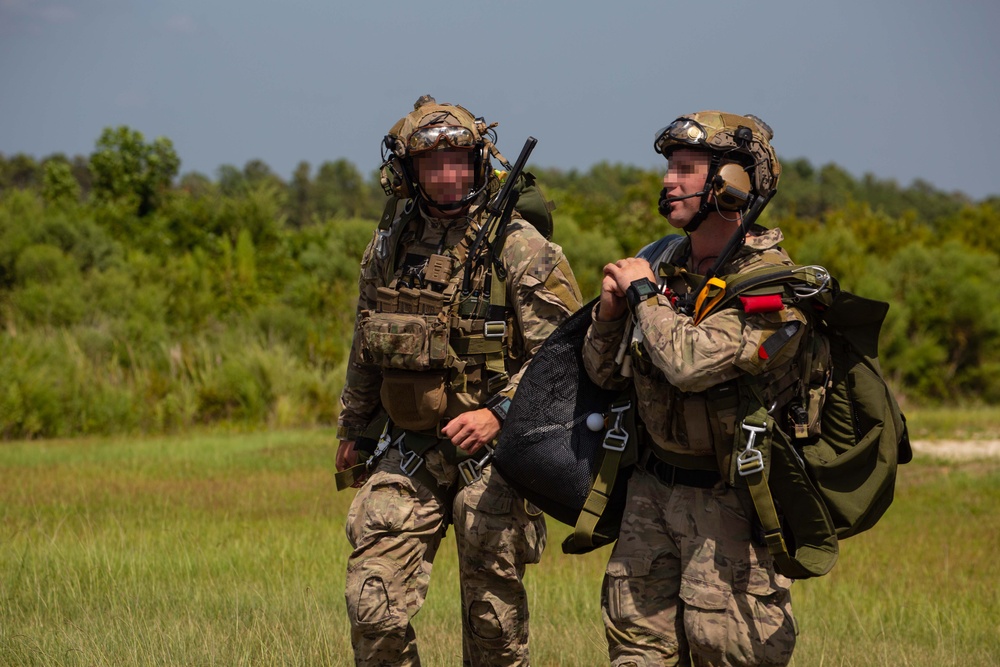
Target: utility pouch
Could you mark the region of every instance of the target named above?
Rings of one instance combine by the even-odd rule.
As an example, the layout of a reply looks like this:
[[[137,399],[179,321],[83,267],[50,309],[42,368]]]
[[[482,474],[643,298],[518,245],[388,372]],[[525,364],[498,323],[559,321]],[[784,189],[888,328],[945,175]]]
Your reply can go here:
[[[415,314],[419,312],[420,290],[413,288],[404,287],[399,290],[399,304],[398,313]]]
[[[419,297],[419,313],[426,315],[437,315],[443,311],[445,303],[445,295],[429,289],[421,289]]]
[[[464,319],[484,319],[487,315],[490,303],[489,299],[483,298],[479,295],[472,295],[459,302],[458,308],[458,315]]]
[[[424,278],[426,282],[445,285],[451,280],[452,268],[452,260],[448,257],[443,255],[435,254],[429,258],[424,274]]]
[[[393,313],[397,312],[398,306],[398,298],[399,294],[396,290],[386,287],[377,287],[377,312],[382,313]]]
[[[444,368],[448,360],[448,325],[434,318],[417,315],[380,313],[370,314],[362,317],[359,327],[362,338],[362,349],[366,359],[386,369],[393,369],[419,371]]]
[[[383,380],[381,388],[381,401],[393,422],[397,427],[410,431],[425,431],[436,429],[447,409],[447,390],[446,371],[422,372],[388,369],[383,372]]]
[[[821,428],[822,416],[827,394],[827,387],[830,381],[831,355],[830,343],[828,337],[818,334],[814,339],[814,348],[809,369],[807,369],[809,381],[806,410],[808,418],[807,422],[808,436],[812,437],[821,435]]]
[[[807,431],[808,437],[813,437],[821,435],[822,412],[826,397],[826,385],[811,385],[808,390],[807,409]]]

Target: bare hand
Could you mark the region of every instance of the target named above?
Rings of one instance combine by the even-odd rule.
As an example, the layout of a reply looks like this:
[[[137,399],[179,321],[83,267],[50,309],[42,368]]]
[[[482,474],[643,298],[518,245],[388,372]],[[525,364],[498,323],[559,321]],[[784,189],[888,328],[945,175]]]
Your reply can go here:
[[[598,320],[607,321],[619,319],[625,314],[627,303],[625,299],[625,292],[633,281],[647,278],[656,284],[656,278],[649,264],[645,259],[631,257],[607,264],[604,268],[604,275],[600,299],[600,308],[598,312]]]
[[[616,281],[612,276],[607,274],[607,267],[605,267],[605,273],[602,283],[599,305],[596,316],[599,321],[612,321],[617,320],[624,316],[627,308],[627,303],[624,297],[624,293],[619,289]]]
[[[500,423],[494,413],[488,409],[483,408],[466,412],[451,420],[441,429],[442,434],[450,438],[454,445],[470,454],[474,454],[485,444],[490,443],[498,434],[500,430]]]
[[[336,466],[338,471],[342,471],[355,465],[357,460],[357,453],[354,448],[355,444],[355,440],[342,440],[339,445],[336,457]]]

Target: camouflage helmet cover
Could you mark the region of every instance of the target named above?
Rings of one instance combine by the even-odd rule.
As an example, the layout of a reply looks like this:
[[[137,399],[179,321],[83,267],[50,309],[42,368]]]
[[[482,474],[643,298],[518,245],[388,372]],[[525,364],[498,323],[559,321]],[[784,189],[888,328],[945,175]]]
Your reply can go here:
[[[387,136],[393,144],[390,148],[399,158],[409,157],[408,141],[418,129],[433,126],[448,126],[463,127],[469,130],[477,142],[481,142],[487,128],[483,119],[477,118],[463,106],[437,102],[431,95],[423,95],[415,102],[413,111],[396,122],[389,131]]]
[[[382,184],[387,193],[393,193],[402,197],[411,197],[417,189],[411,159],[414,153],[410,147],[411,140],[417,131],[427,127],[464,128],[471,136],[467,147],[474,150],[476,161],[476,190],[485,186],[491,174],[489,156],[495,149],[489,136],[496,123],[487,125],[483,118],[477,117],[460,105],[439,103],[430,95],[422,95],[414,104],[414,110],[395,123],[384,138],[383,149]],[[429,149],[445,149],[453,146],[448,141],[440,141]]]
[[[739,115],[710,110],[682,116],[657,132],[654,143],[654,150],[666,157],[676,148],[703,147],[743,163],[746,167],[757,195],[766,195],[776,189],[781,170],[780,164],[770,143],[774,131],[766,124],[754,115]]]

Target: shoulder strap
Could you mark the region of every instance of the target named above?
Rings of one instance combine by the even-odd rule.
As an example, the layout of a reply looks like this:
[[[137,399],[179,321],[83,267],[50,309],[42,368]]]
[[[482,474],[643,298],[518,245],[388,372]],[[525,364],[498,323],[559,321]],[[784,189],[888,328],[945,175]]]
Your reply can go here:
[[[821,297],[827,300],[827,306],[839,291],[838,283],[824,267],[813,265],[804,266],[790,265],[770,265],[735,275],[711,278],[695,303],[694,322],[698,324],[710,314],[730,305],[741,296],[753,290],[787,286],[796,298],[808,298]]]
[[[383,261],[382,272],[383,283],[387,285],[392,279],[395,267],[400,236],[406,225],[417,216],[417,209],[414,199],[406,199],[390,196],[387,201],[377,228],[377,239],[376,251],[379,261]]]

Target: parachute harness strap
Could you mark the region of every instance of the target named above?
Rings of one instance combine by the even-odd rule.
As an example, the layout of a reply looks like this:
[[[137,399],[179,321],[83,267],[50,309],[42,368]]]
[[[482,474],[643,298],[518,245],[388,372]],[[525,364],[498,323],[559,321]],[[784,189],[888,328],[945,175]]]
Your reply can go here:
[[[781,524],[767,480],[770,467],[770,443],[774,420],[761,398],[754,378],[742,383],[741,398],[748,403],[734,442],[735,448],[738,452],[734,460],[736,472],[747,484],[754,507],[760,521],[768,551],[780,569],[784,566],[792,567],[787,545],[781,531]]]
[[[633,402],[629,394],[609,405],[605,421],[614,416],[614,421],[606,432],[602,445],[603,457],[589,493],[580,512],[574,530],[573,540],[577,546],[592,547],[595,529],[606,508],[614,487],[621,459],[630,438],[625,426],[625,419],[632,407]]]

